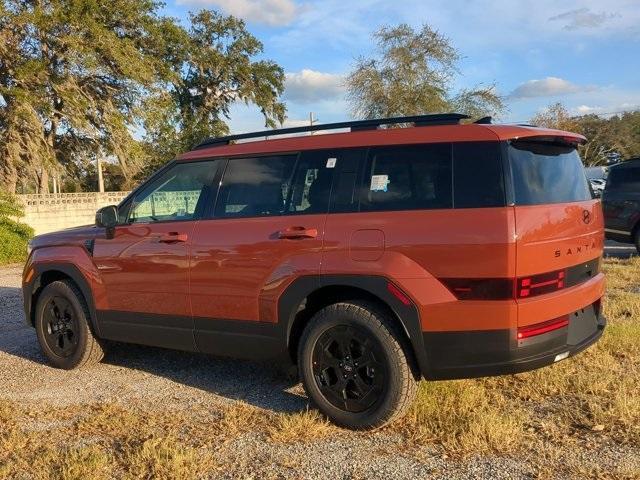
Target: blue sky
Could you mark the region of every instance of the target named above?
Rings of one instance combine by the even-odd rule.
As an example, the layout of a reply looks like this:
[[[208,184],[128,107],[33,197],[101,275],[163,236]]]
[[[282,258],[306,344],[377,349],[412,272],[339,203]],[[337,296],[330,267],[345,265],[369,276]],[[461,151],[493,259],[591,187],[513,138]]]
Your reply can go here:
[[[350,119],[344,96],[343,78],[352,68],[357,57],[374,54],[371,33],[381,26],[407,23],[417,28],[426,22],[447,36],[463,56],[455,88],[470,88],[479,84],[495,84],[499,94],[505,97],[507,109],[500,120],[509,122],[526,121],[547,105],[561,100],[572,113],[607,113],[640,108],[640,0],[510,0],[168,0],[164,13],[185,19],[187,12],[210,8],[242,18],[247,22],[248,29],[264,43],[264,57],[277,61],[287,71],[287,88],[284,96],[288,109],[287,125],[299,125],[305,122],[311,110],[322,123]],[[263,119],[255,108],[235,106],[229,124],[234,133],[263,129]]]

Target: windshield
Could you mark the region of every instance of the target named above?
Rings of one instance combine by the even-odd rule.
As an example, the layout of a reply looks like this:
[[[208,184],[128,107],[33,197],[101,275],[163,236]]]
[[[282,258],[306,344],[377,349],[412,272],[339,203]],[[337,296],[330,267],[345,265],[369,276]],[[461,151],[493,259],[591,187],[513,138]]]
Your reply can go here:
[[[530,141],[514,141],[509,144],[509,156],[513,177],[515,200],[516,205],[534,205],[573,202],[588,200],[592,197],[581,160],[578,153],[574,147],[549,143]]]

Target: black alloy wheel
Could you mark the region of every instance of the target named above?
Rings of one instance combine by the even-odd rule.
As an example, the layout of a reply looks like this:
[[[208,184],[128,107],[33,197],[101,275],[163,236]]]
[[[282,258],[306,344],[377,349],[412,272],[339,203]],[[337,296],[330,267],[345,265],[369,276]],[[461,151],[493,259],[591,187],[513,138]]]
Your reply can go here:
[[[92,333],[91,316],[85,297],[76,284],[69,280],[59,280],[46,285],[37,295],[34,316],[34,325],[37,337],[44,355],[51,364],[56,367],[69,370],[95,364],[101,361],[104,356],[103,343]]]
[[[43,315],[45,340],[49,348],[57,355],[64,358],[68,357],[73,354],[78,344],[79,339],[78,334],[78,321],[72,305],[68,300],[60,296],[53,296],[47,303],[44,308]]]
[[[336,407],[349,412],[361,412],[366,410],[376,403],[385,394],[386,380],[386,370],[382,348],[375,338],[362,329],[357,327],[346,325],[339,325],[324,332],[316,342],[313,352],[313,370],[315,379],[319,389],[330,403]]]
[[[328,305],[314,314],[304,329],[298,345],[298,367],[305,390],[312,404],[336,424],[353,429],[371,429],[378,428],[396,420],[406,413],[416,394],[416,375],[409,344],[397,319],[378,305],[362,300],[353,300]]]

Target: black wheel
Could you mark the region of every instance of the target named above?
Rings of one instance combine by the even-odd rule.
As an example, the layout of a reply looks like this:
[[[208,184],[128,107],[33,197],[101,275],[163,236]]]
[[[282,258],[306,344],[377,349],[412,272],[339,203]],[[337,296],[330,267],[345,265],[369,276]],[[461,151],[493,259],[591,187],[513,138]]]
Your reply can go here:
[[[45,287],[38,297],[35,315],[35,325],[37,337],[43,352],[50,363],[55,367],[69,370],[100,362],[104,356],[104,351],[100,342],[94,337],[88,322],[89,314],[85,299],[80,291],[71,281],[55,281]]]
[[[639,225],[636,229],[634,238],[634,242],[638,253],[640,254],[640,227]]]
[[[392,321],[372,304],[357,302],[346,302],[328,306],[318,312],[310,321],[303,333],[298,350],[298,363],[304,387],[311,401],[328,417],[337,424],[351,429],[368,429],[380,427],[395,420],[404,414],[415,397],[416,384],[405,348],[402,336]]]

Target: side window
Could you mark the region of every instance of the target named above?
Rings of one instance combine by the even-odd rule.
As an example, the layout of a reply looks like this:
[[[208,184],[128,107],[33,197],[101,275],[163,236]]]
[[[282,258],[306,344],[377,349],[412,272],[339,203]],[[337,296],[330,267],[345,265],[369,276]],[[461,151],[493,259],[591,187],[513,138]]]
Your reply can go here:
[[[628,167],[624,168],[612,168],[609,174],[606,187],[609,190],[636,192],[640,192],[640,167]]]
[[[210,185],[220,160],[186,163],[177,163],[157,178],[152,181],[137,194],[133,200],[127,220],[128,223],[148,223],[166,221],[191,220],[200,216],[205,198],[205,194],[211,187]]]
[[[450,144],[431,144],[429,145],[409,146],[372,149],[369,155],[368,163],[362,188],[361,211],[426,209],[447,209],[452,207],[452,165]]]
[[[216,207],[215,216],[225,218],[281,215],[285,213],[285,201],[289,193],[289,187],[296,159],[295,155],[234,159],[229,161],[223,180]]]
[[[332,174],[337,159],[329,152],[321,151],[302,152],[299,160],[292,185],[288,208],[288,213],[326,213],[328,209],[329,197],[331,189]]]
[[[497,207],[506,205],[504,181],[502,169],[499,144],[495,142],[462,142],[453,144],[454,208],[466,208]]]
[[[359,208],[359,202],[357,184],[358,174],[361,163],[366,156],[367,148],[352,148],[339,151],[336,153],[337,162],[333,173],[334,177],[331,195],[330,211],[333,213],[345,212],[356,212]]]

